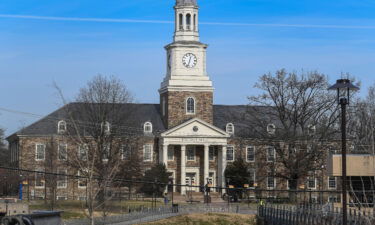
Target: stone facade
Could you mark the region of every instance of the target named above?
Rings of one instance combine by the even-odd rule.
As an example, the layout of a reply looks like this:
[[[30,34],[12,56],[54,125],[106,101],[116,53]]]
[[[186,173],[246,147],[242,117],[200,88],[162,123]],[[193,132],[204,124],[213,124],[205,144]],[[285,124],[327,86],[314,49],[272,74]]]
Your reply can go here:
[[[168,129],[176,126],[190,119],[194,118],[198,118],[212,124],[213,122],[213,92],[194,92],[176,91],[161,94],[161,107],[163,111],[163,103],[166,108],[164,117],[163,115],[165,125]],[[194,114],[188,114],[186,111],[186,100],[190,97],[194,98],[196,111]],[[166,101],[165,103],[162,101]]]

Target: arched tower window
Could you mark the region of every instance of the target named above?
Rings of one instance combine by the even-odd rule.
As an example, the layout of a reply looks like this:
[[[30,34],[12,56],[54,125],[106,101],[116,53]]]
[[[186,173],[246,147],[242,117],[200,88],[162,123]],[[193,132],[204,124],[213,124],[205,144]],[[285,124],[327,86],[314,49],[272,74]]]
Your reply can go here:
[[[186,28],[187,30],[191,30],[191,14],[187,14],[186,17]]]
[[[195,114],[195,102],[194,98],[190,97],[186,100],[186,113],[189,114]]]
[[[183,15],[181,14],[179,14],[179,30],[184,30],[183,25]]]

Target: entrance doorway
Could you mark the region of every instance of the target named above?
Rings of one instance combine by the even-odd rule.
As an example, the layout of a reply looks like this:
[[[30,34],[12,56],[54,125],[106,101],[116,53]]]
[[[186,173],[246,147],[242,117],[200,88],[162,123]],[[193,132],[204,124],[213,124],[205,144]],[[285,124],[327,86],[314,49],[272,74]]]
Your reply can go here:
[[[196,185],[198,185],[197,180],[197,174],[195,173],[186,173],[186,185],[198,186]],[[198,187],[188,187],[187,186],[186,191],[194,192],[198,192]]]

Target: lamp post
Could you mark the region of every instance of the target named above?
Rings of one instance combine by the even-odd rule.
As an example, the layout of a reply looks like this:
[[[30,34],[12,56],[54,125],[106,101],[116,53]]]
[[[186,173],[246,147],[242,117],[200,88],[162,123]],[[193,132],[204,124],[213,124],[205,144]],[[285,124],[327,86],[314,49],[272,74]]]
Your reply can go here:
[[[352,84],[349,79],[339,79],[334,85],[328,88],[328,90],[337,90],[337,101],[340,106],[341,104],[341,115],[342,117],[341,122],[342,144],[342,153],[341,151],[342,157],[342,193],[343,197],[342,202],[343,213],[342,224],[347,225],[347,185],[346,162],[346,106],[349,105],[350,96],[350,92],[359,90],[359,88]]]

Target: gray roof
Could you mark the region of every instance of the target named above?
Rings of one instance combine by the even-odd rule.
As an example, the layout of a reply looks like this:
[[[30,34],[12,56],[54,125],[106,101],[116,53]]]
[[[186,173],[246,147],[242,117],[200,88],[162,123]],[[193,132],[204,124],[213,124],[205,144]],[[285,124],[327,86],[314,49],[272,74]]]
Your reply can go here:
[[[176,0],[176,6],[197,6],[197,0]]]
[[[254,137],[258,136],[255,127],[257,123],[252,123],[256,117],[265,122],[264,128],[271,120],[265,110],[271,110],[271,107],[252,106],[244,105],[213,105],[213,125],[219,128],[225,130],[227,123],[233,123],[235,128],[235,136],[250,137]],[[163,123],[159,104],[136,104],[130,103],[128,104],[120,104],[121,112],[124,112],[126,119],[116,126],[122,128],[124,133],[129,132],[138,135],[143,135],[143,126],[145,122],[152,122],[154,135],[167,130]],[[85,107],[84,103],[70,103],[53,112],[45,117],[10,136],[11,137],[14,135],[39,136],[57,134],[58,121],[63,120],[69,122],[69,118],[73,118],[80,123],[84,125],[89,123],[87,116],[84,112]],[[259,117],[250,116],[249,112],[253,115],[259,115]],[[72,117],[68,115],[75,115]]]

